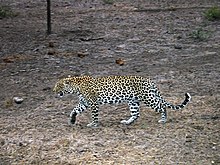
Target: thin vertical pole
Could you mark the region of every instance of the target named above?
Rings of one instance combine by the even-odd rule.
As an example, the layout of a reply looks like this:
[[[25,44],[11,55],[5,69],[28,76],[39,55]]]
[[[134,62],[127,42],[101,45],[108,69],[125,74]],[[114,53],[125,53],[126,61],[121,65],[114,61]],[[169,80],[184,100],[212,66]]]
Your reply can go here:
[[[47,33],[48,35],[51,34],[51,4],[50,0],[47,0]]]

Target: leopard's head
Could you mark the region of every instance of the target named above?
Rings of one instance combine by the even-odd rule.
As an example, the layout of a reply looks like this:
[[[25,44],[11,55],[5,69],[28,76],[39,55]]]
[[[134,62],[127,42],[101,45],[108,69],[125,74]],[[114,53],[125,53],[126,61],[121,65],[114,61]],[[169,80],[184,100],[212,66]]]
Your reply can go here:
[[[53,89],[53,93],[54,91],[57,95],[58,94],[59,97],[62,97],[66,94],[71,94],[75,92],[75,91],[74,87],[71,86],[71,82],[70,78],[66,78],[59,80],[55,85]]]

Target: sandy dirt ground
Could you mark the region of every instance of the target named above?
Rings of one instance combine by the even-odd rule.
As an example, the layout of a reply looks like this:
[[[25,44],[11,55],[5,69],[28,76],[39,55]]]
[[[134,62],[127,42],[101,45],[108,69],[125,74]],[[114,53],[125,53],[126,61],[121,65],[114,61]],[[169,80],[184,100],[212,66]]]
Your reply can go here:
[[[204,12],[213,5],[220,5],[219,0],[176,1],[172,0],[138,0],[134,2],[130,0],[109,1],[95,0],[78,0],[74,1],[58,0],[52,3],[52,35],[46,35],[46,0],[41,0],[0,0],[0,5],[10,7],[15,16],[0,19],[0,117],[0,165],[15,164],[77,164],[105,164],[109,165],[116,164],[135,165],[140,164],[159,165],[215,165],[220,164],[220,75],[220,21],[208,21],[204,16]],[[105,105],[100,107],[100,126],[96,128],[90,128],[86,127],[90,120],[90,114],[89,110],[77,117],[77,122],[75,126],[68,126],[68,118],[71,111],[77,103],[77,97],[69,96],[58,100],[53,93],[52,89],[57,80],[69,75],[75,76],[84,75],[98,76],[115,75],[139,75],[150,78],[157,83],[164,98],[171,103],[177,104],[183,101],[185,92],[189,92],[192,96],[192,100],[186,108],[180,111],[168,110],[168,122],[164,124],[156,123],[161,116],[143,105],[141,107],[141,116],[138,121],[129,126],[121,125],[120,120],[130,117],[127,104],[115,105]],[[13,102],[13,97],[20,97],[25,100],[20,104]]]

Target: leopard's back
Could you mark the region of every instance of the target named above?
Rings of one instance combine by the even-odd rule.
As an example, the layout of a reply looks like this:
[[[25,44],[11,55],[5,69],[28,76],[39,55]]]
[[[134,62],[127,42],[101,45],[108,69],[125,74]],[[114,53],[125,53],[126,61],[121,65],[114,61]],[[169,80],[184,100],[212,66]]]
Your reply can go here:
[[[100,104],[111,103],[116,103],[125,102],[134,98],[135,97],[141,99],[144,91],[146,92],[147,86],[149,89],[151,85],[152,87],[152,83],[149,79],[138,76],[110,76],[106,77],[103,77],[95,78],[94,81],[96,85],[96,89],[98,96],[98,100]]]

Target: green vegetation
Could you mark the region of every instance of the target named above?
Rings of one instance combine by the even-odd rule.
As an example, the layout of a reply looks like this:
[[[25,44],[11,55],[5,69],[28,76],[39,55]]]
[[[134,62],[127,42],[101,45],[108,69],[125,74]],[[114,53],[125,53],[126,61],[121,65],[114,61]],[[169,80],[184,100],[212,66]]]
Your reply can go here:
[[[208,39],[211,35],[212,31],[211,29],[207,30],[208,25],[208,21],[207,20],[211,21],[220,20],[220,7],[214,6],[210,8],[204,12],[204,17],[205,15],[206,20],[203,21],[199,26],[199,27],[194,30],[190,33],[190,37],[198,41],[204,41]]]
[[[17,14],[12,11],[9,7],[5,6],[0,6],[0,19],[7,17],[13,17],[17,15]]]
[[[104,0],[102,1],[106,4],[114,4],[114,0]]]
[[[202,41],[207,40],[209,36],[209,32],[205,30],[204,31],[201,27],[196,30],[192,31],[193,32],[189,35],[196,40]]]
[[[211,21],[220,20],[220,7],[215,6],[213,7],[212,7],[205,12],[205,17],[209,20]]]

